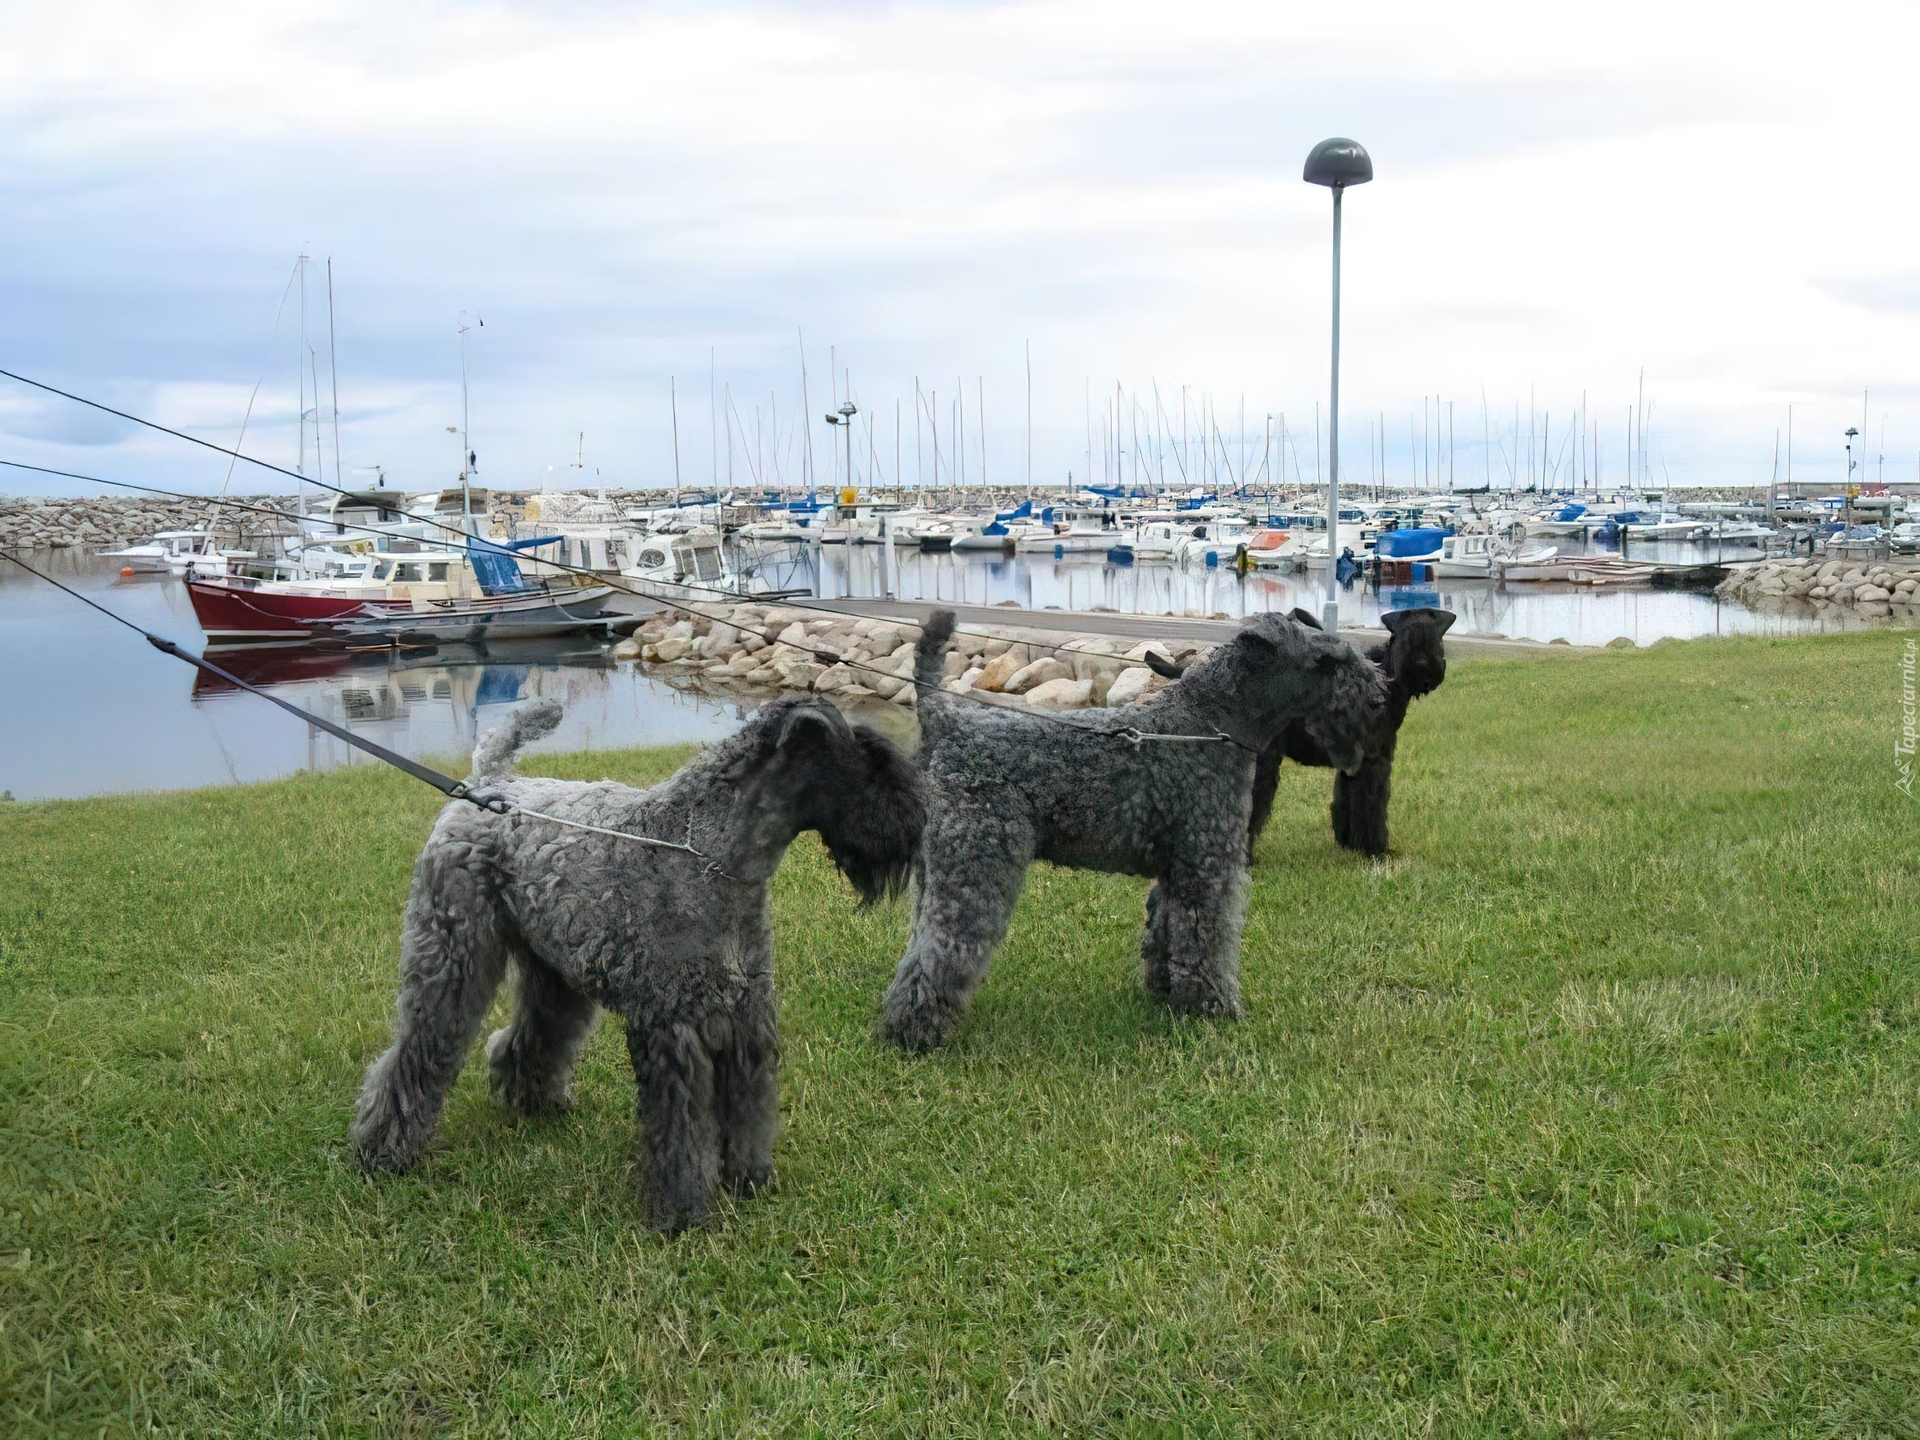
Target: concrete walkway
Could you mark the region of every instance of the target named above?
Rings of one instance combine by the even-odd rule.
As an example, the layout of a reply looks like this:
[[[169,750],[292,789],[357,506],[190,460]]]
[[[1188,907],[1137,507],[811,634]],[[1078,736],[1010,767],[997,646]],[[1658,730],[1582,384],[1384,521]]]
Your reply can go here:
[[[1152,639],[1179,640],[1199,644],[1218,644],[1238,629],[1239,621],[1141,615],[1111,612],[1079,612],[1050,609],[1032,610],[1009,606],[946,605],[942,602],[862,599],[813,600],[798,601],[805,606],[854,616],[921,621],[933,610],[951,607],[964,627],[1007,626],[1107,635],[1136,642]],[[1567,644],[1481,637],[1450,631],[1445,642],[1450,657],[1524,658],[1600,652],[1599,647],[1578,647]],[[1384,642],[1387,631],[1342,625],[1341,635],[1362,648]]]

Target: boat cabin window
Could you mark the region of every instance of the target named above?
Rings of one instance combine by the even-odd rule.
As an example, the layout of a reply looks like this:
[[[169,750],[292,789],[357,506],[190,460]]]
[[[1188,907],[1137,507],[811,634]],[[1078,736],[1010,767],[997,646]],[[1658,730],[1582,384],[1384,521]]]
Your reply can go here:
[[[422,566],[416,563],[396,565],[393,578],[396,583],[416,583],[422,580]]]
[[[387,580],[390,568],[387,562],[380,562],[374,566],[371,572],[371,578],[375,580]]]
[[[448,579],[449,564],[443,562],[430,565],[429,570],[429,579],[434,582],[443,582]]]

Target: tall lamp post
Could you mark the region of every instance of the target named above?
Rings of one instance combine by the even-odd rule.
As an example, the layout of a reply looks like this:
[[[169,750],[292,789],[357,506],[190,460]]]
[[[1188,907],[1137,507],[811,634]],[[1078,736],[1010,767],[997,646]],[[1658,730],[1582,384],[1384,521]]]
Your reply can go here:
[[[844,432],[846,444],[846,467],[845,476],[847,488],[853,490],[851,451],[853,436],[853,417],[859,412],[850,399],[840,406],[837,412],[827,412],[824,417],[829,424],[838,427]],[[884,549],[881,559],[881,591],[884,599],[887,589],[886,568],[887,554]],[[883,543],[889,538],[885,535],[885,523],[883,519]],[[849,558],[849,579],[852,574],[851,559]],[[857,489],[854,497],[857,501]]]
[[[1858,464],[1852,454],[1854,440],[1861,433],[1855,428],[1851,427],[1845,432],[1847,461],[1845,481],[1842,496],[1844,509],[1843,520],[1850,532],[1852,523],[1852,501],[1855,491],[1853,474]]]
[[[1331,387],[1329,432],[1328,559],[1327,592],[1322,624],[1329,634],[1338,634],[1338,499],[1339,451],[1338,440],[1340,324],[1340,275],[1342,195],[1346,186],[1365,183],[1373,178],[1372,162],[1365,148],[1353,140],[1335,137],[1319,142],[1308,155],[1303,174],[1304,181],[1331,188],[1333,204],[1332,261]]]
[[[828,424],[844,428],[846,439],[846,477],[848,485],[852,484],[851,450],[852,440],[852,417],[858,412],[856,406],[849,400],[840,406],[838,412],[827,412],[824,417]]]

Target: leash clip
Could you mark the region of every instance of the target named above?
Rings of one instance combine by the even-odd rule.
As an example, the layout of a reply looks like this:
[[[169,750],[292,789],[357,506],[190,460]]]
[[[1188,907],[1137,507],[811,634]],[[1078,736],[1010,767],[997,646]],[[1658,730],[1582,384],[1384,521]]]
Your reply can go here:
[[[513,808],[510,802],[503,797],[495,795],[482,798],[476,798],[465,781],[459,781],[447,792],[450,798],[463,800],[491,813],[503,816],[510,814]]]

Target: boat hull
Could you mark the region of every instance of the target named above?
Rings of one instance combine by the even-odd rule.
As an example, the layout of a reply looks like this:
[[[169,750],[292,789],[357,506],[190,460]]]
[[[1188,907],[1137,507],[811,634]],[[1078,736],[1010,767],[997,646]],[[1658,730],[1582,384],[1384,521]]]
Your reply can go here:
[[[608,587],[504,596],[466,603],[431,603],[419,609],[407,600],[263,590],[215,580],[190,579],[186,582],[195,612],[211,646],[224,647],[346,636],[377,639],[404,631],[429,634],[448,640],[474,640],[489,636],[531,638],[564,634],[603,624],[599,612],[613,591]]]

